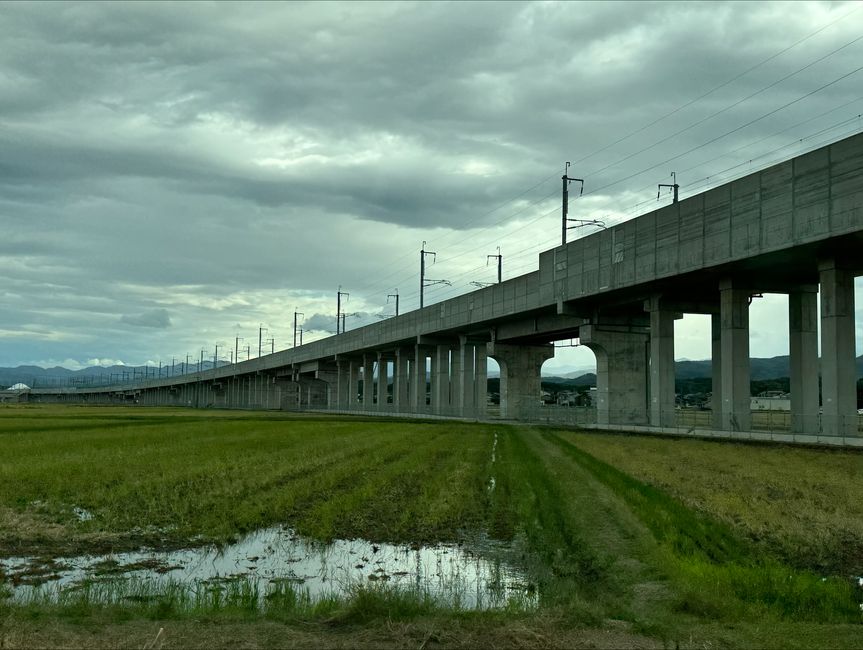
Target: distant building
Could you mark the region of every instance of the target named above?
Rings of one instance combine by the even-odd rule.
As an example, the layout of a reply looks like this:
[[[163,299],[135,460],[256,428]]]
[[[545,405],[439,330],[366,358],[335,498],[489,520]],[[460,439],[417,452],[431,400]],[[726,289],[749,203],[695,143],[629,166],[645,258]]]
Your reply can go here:
[[[750,407],[752,411],[790,411],[791,405],[790,398],[790,394],[779,391],[765,391],[757,396],[751,397]]]
[[[591,387],[588,392],[570,391],[561,391],[557,393],[557,399],[556,403],[563,406],[578,407],[590,407],[594,405],[596,400],[596,387]]]
[[[17,383],[7,389],[0,391],[0,403],[13,403],[28,402],[30,387],[22,383]]]

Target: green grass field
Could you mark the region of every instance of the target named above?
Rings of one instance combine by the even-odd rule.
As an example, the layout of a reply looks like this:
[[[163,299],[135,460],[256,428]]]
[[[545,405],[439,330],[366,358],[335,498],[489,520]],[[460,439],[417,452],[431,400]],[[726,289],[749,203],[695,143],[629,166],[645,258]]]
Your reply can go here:
[[[0,556],[45,556],[130,549],[146,544],[169,548],[232,540],[243,533],[282,523],[321,541],[350,538],[411,544],[460,541],[482,534],[511,544],[539,593],[538,606],[471,612],[396,589],[357,588],[349,596],[308,603],[289,590],[265,596],[239,588],[218,602],[190,599],[177,592],[139,595],[134,584],[18,604],[0,591],[0,647],[82,646],[185,647],[196,646],[403,647],[859,647],[863,633],[862,592],[850,578],[860,573],[863,544],[863,454],[857,452],[582,433],[527,426],[363,419],[244,412],[70,407],[0,407]],[[80,508],[93,515],[82,522]]]

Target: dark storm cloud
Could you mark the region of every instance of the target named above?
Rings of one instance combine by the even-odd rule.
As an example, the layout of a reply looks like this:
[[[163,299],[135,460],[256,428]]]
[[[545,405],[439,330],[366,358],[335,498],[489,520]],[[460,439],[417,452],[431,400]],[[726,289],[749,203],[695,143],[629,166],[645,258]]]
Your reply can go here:
[[[163,309],[158,309],[134,315],[123,315],[119,320],[123,323],[139,327],[155,328],[162,329],[167,328],[171,326],[171,319],[167,310]]]
[[[110,113],[139,116],[164,131],[155,141],[129,132],[97,139],[72,129],[33,134],[16,123],[5,127],[0,166],[6,184],[41,183],[61,191],[88,192],[87,181],[126,176],[156,178],[189,193],[210,194],[272,207],[290,204],[398,224],[459,226],[535,169],[559,164],[572,151],[594,151],[629,112],[634,118],[673,107],[693,92],[728,78],[782,32],[766,21],[766,11],[754,12],[745,20],[725,6],[627,4],[579,7],[507,4],[362,5],[358,8],[291,4],[273,7],[234,5],[96,5],[30,6],[11,13],[9,29],[20,29],[7,43],[13,91],[5,96],[32,98],[25,111],[50,114],[60,128],[68,117],[111,125]],[[169,135],[183,126],[201,124],[214,114],[246,124],[250,130],[285,127],[292,132],[271,142],[273,157],[290,156],[296,137],[307,142],[309,155],[321,157],[295,170],[263,169],[240,159],[229,163]],[[460,164],[474,157],[487,158],[492,174],[485,179],[459,172]],[[378,151],[377,159],[356,164],[346,159],[356,146]],[[692,26],[710,19],[711,39]],[[592,179],[595,187],[608,183],[608,173]],[[5,113],[28,121],[11,107]]]
[[[441,275],[474,278],[463,266],[480,265],[502,242],[507,254],[544,245],[537,229],[517,230],[557,206],[562,161],[573,160],[589,192],[656,164],[792,100],[856,66],[863,47],[851,48],[677,137],[670,136],[821,56],[859,33],[860,13],[653,127],[593,156],[587,156],[741,73],[853,8],[844,4],[712,3],[37,3],[5,4],[0,12],[0,215],[0,261],[5,267],[5,335],[20,343],[26,327],[48,322],[38,336],[55,341],[74,335],[88,341],[78,356],[119,358],[171,345],[213,345],[228,323],[251,330],[265,320],[283,341],[293,308],[312,314],[303,327],[323,333],[334,329],[334,292],[341,283],[350,284],[354,311],[348,329],[373,320],[394,286],[416,286],[415,249],[426,239],[438,247]],[[851,80],[697,153],[610,188],[577,209],[606,210],[655,195],[654,184],[676,169],[685,184],[759,152],[728,156],[728,151],[850,100],[859,84]],[[58,348],[15,346],[0,353],[32,360],[58,355]],[[183,342],[158,338],[167,325]]]
[[[302,321],[301,326],[304,332],[318,332],[335,333],[336,324],[335,321],[335,311],[332,315],[316,313]],[[379,321],[379,315],[363,311],[355,312],[345,309],[345,326],[346,330],[350,330]]]

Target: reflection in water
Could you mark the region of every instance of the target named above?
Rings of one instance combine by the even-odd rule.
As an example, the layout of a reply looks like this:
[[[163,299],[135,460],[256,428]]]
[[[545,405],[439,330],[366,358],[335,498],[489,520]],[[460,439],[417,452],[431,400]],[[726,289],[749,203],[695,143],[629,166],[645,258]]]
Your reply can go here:
[[[513,596],[529,603],[535,597],[523,572],[493,557],[506,549],[486,541],[472,551],[465,547],[451,544],[424,547],[370,543],[362,540],[339,540],[324,544],[300,537],[288,528],[273,527],[254,532],[237,543],[220,548],[215,546],[164,552],[144,551],[98,556],[82,556],[49,560],[34,558],[11,558],[0,560],[0,569],[12,584],[16,598],[25,598],[47,580],[64,588],[86,581],[130,577],[161,583],[179,582],[192,588],[202,583],[244,578],[256,582],[261,593],[265,593],[269,585],[287,582],[299,586],[313,598],[325,595],[346,595],[353,585],[379,583],[417,589],[444,602],[480,609],[504,606]]]

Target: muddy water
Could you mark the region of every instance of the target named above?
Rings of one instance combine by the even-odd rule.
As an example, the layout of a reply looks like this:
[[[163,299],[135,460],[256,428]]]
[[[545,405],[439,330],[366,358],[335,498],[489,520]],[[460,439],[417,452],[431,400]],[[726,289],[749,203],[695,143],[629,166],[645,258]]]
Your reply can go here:
[[[313,598],[332,594],[343,595],[358,584],[383,584],[416,589],[444,602],[468,608],[491,608],[505,605],[512,597],[528,603],[536,597],[524,573],[513,566],[492,558],[505,550],[486,540],[471,546],[444,545],[420,547],[371,543],[359,540],[339,540],[325,545],[298,536],[288,528],[274,527],[255,532],[234,544],[219,548],[215,546],[166,552],[144,551],[102,556],[85,556],[45,559],[19,557],[0,560],[0,568],[13,588],[13,597],[24,600],[36,590],[47,588],[69,588],[85,582],[130,577],[159,583],[178,582],[195,589],[197,585],[233,579],[255,580],[262,594],[274,583],[289,582],[306,591]]]

